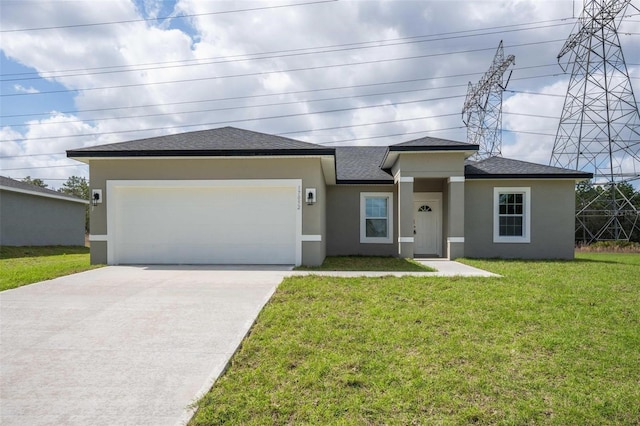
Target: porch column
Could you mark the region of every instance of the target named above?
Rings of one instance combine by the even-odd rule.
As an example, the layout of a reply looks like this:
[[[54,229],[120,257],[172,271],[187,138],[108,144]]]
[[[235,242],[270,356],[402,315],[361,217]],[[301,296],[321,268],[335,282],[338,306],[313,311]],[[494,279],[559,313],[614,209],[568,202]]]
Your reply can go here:
[[[456,176],[448,178],[448,215],[447,250],[449,259],[459,258],[464,256],[464,201],[465,197],[464,190],[464,176]]]
[[[405,258],[412,258],[414,254],[414,234],[413,211],[413,187],[414,177],[398,177],[398,252],[400,257]]]

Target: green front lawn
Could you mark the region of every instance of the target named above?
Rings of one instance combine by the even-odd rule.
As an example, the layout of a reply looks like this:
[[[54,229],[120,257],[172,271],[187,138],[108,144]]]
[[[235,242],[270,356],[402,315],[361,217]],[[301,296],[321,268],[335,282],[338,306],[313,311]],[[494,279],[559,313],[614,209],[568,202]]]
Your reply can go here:
[[[546,261],[464,260],[468,264],[500,274],[504,278],[417,278],[341,278],[310,276],[288,278],[282,283],[234,357],[228,370],[202,400],[191,425],[232,424],[582,424],[640,424],[640,254],[580,254],[576,262]]]
[[[410,259],[390,257],[360,256],[337,256],[333,257],[326,257],[322,265],[315,267],[300,266],[294,269],[298,270],[319,271],[391,271],[414,272],[432,272],[435,270]]]
[[[0,250],[0,291],[17,287],[99,267],[99,265],[89,265],[89,248],[80,246],[14,247],[2,246]]]

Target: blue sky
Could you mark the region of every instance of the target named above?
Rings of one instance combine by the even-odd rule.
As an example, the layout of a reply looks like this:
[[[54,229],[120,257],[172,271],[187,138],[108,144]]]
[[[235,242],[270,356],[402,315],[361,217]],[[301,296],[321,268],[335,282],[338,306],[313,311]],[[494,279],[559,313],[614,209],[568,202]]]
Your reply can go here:
[[[500,40],[504,40],[505,54],[515,54],[516,61],[503,104],[503,155],[544,164],[549,161],[568,80],[556,62],[557,53],[573,29],[582,2],[567,0],[373,1],[209,1],[181,0],[0,1],[0,69],[0,157],[3,175],[20,179],[27,175],[44,179],[50,186],[59,187],[69,175],[89,176],[87,167],[64,156],[67,149],[228,125],[330,145],[388,145],[427,135],[466,141],[461,111],[469,80],[475,83],[488,68]],[[620,37],[636,94],[640,89],[640,12],[630,8],[621,28]]]

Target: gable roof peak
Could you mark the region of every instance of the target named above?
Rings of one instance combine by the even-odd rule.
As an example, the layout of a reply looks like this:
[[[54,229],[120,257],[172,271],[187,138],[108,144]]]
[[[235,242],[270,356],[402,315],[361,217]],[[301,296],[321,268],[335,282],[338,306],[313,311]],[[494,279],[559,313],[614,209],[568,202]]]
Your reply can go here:
[[[404,142],[395,144],[389,146],[389,151],[416,150],[466,150],[477,151],[480,147],[474,144],[446,139],[432,137],[430,136],[426,136],[424,137]]]
[[[332,155],[335,149],[288,138],[227,126],[219,128],[172,134],[135,140],[71,150],[67,151],[67,157],[98,157],[102,156],[113,157],[136,156],[193,156],[274,155],[307,155],[311,154],[326,155]]]

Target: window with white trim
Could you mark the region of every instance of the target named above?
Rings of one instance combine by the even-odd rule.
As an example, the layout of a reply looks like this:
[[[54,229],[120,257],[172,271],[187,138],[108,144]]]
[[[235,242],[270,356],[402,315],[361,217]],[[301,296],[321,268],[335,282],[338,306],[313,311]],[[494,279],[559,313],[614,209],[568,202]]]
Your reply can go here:
[[[494,189],[494,212],[493,241],[496,243],[530,243],[530,225],[531,221],[530,216],[530,187],[498,187]]]
[[[373,193],[365,192],[360,194],[360,243],[393,243],[393,193]]]

